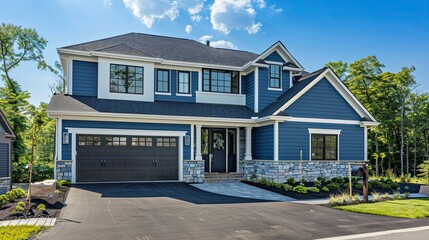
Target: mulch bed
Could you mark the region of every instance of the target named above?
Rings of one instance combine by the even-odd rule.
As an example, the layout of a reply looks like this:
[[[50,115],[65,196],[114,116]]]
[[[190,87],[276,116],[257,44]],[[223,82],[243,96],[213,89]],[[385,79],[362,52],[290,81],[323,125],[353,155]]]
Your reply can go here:
[[[308,194],[302,194],[295,192],[291,191],[287,191],[283,188],[277,188],[273,186],[268,186],[264,184],[243,180],[242,182],[247,184],[261,188],[270,191],[284,195],[290,197],[301,200],[316,199],[328,198],[330,194],[331,195],[338,194],[344,192],[349,192],[349,188],[343,188],[338,191],[333,191],[325,192],[321,190],[327,184],[323,184],[319,187],[320,191],[319,193],[315,193],[308,191]],[[420,188],[420,184],[404,183],[398,183],[402,193],[408,192],[413,193],[418,193]],[[395,192],[397,189],[392,189],[388,191],[378,188],[372,188],[368,193],[375,191],[381,194],[388,192],[391,194]],[[353,193],[356,193],[362,195],[362,190],[353,187]],[[313,182],[307,182],[303,184],[307,187],[313,187]],[[409,189],[406,191],[404,186],[408,186]],[[296,186],[300,184],[296,183],[291,186]]]
[[[70,187],[63,186],[57,189],[61,191],[56,197],[56,203],[52,204],[43,199],[33,198],[31,200],[31,210],[26,214],[14,214],[12,213],[18,202],[22,201],[28,204],[26,197],[19,198],[3,206],[0,210],[0,221],[5,220],[24,219],[32,217],[32,218],[37,217],[49,217],[53,218],[58,217],[61,210],[64,206],[65,201]],[[39,204],[44,204],[46,207],[46,211],[41,212],[36,209]]]

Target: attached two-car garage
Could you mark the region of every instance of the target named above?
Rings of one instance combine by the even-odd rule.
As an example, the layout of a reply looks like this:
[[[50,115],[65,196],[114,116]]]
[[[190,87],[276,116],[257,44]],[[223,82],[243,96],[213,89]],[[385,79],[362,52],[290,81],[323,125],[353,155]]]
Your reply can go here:
[[[78,134],[76,137],[76,182],[103,182],[126,181],[145,181],[168,180],[178,180],[179,158],[179,145],[177,137],[151,136],[88,135]]]

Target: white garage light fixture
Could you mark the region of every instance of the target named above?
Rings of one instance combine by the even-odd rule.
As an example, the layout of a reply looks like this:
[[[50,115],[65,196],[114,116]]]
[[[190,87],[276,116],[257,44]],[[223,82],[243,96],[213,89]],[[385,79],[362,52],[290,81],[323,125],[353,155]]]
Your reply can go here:
[[[191,144],[191,140],[190,135],[185,135],[185,145],[187,145],[187,146]]]

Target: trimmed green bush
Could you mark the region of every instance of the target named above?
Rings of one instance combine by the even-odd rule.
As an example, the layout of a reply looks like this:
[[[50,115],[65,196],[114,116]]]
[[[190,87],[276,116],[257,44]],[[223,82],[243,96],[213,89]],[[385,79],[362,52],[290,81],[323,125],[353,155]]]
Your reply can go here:
[[[337,191],[340,190],[340,185],[337,183],[333,182],[326,185],[326,187],[327,187],[331,190]]]
[[[283,185],[282,183],[277,183],[276,182],[275,187],[280,189],[281,187],[282,189]]]
[[[11,212],[14,214],[22,214],[24,211],[24,207],[17,205],[13,211]]]
[[[287,178],[286,181],[287,184],[292,185],[296,183],[296,180],[293,178]]]
[[[322,184],[326,182],[326,178],[322,177],[317,177],[317,181],[320,181]]]
[[[328,187],[324,187],[323,186],[322,191],[327,192],[331,191],[330,190]]]
[[[313,183],[314,186],[319,187],[322,185],[321,181],[315,180]]]
[[[299,185],[297,187],[296,185],[293,189],[293,191],[301,194],[306,194],[308,193],[307,189],[308,191],[307,187]]]
[[[37,206],[37,210],[40,211],[46,211],[46,206],[44,204],[40,204]]]
[[[26,202],[21,201],[19,202],[18,202],[17,206],[23,207],[24,208],[26,204],[24,203]]]
[[[303,178],[301,179],[300,180],[301,183],[305,183],[307,181]]]
[[[268,181],[267,179],[263,178],[262,177],[259,181],[260,184],[267,185]]]
[[[284,184],[283,186],[286,191],[292,191],[293,190],[293,186],[288,184]]]
[[[344,183],[344,179],[341,177],[335,177],[331,179],[332,182],[342,184],[340,183]]]
[[[310,187],[309,190],[310,192],[315,193],[319,193],[320,192],[319,188],[315,187]]]

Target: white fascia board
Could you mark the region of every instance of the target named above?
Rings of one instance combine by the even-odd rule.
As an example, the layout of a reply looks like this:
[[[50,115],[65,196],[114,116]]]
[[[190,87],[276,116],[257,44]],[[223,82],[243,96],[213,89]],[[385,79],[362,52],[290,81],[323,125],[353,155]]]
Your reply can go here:
[[[307,118],[293,117],[289,117],[287,121],[294,122],[299,122],[318,123],[339,124],[354,125],[360,125],[361,123],[360,121],[356,120],[350,120],[332,119],[313,118]]]
[[[278,48],[288,57],[298,66],[301,71],[303,70],[303,67],[301,65],[290,53],[283,45],[280,41],[278,41],[269,48],[262,53],[255,59],[252,62],[252,64],[257,62],[257,61],[266,57]]]
[[[364,121],[363,120],[360,124],[361,127],[368,126],[368,127],[372,127],[380,125],[380,123],[378,122]]]
[[[369,117],[373,122],[377,122],[375,119],[366,109],[356,98],[333,72],[329,67],[314,80],[308,85],[293,97],[275,112],[273,115],[276,115],[285,110],[321,80],[326,77],[326,78],[332,85],[343,97],[358,114],[362,117]]]
[[[311,134],[329,134],[338,135],[340,134],[342,130],[338,129],[322,129],[308,128],[308,132]]]
[[[219,69],[237,71],[242,71],[243,69],[242,67],[230,66],[226,65],[206,64],[202,63],[188,62],[177,61],[169,60],[162,60],[161,63],[162,64],[170,65],[175,66],[186,66],[191,67],[206,68]]]
[[[126,122],[132,119],[146,119],[159,121],[160,120],[174,121],[178,122],[189,123],[190,121],[201,122],[223,122],[238,123],[249,124],[254,123],[254,120],[250,119],[226,118],[201,117],[184,116],[160,115],[131,114],[108,113],[92,112],[79,112],[57,111],[48,111],[49,116],[52,117],[62,116],[63,117],[67,116],[84,117],[112,118],[125,119]]]
[[[284,65],[283,70],[298,71],[300,72],[303,71],[303,70],[299,68],[294,68],[285,66]]]
[[[155,130],[146,130],[124,129],[113,129],[93,128],[65,128],[67,129],[69,133],[84,134],[99,134],[126,135],[147,136],[170,136],[181,137],[186,135],[187,131],[177,131]]]

